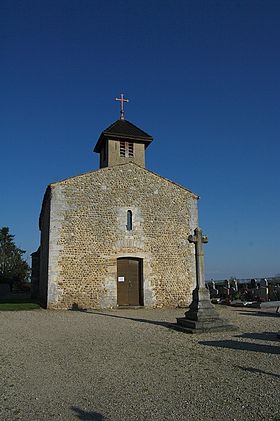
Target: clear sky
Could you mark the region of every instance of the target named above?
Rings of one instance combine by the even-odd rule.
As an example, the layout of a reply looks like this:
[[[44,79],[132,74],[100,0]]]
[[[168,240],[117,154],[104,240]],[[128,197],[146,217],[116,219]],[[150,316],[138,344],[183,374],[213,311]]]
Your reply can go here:
[[[44,192],[48,183],[98,168],[98,159],[92,151],[100,132],[119,117],[119,105],[113,99],[122,92],[131,100],[126,109],[126,118],[153,136],[155,140],[147,152],[147,168],[187,187],[199,195],[199,224],[209,237],[209,244],[205,246],[207,278],[222,279],[232,276],[243,277],[270,276],[280,272],[280,172],[279,168],[280,100],[280,1],[189,0],[32,0],[0,0],[0,97],[1,185],[0,226],[9,226],[19,245],[30,253],[36,250],[39,244],[38,219]]]

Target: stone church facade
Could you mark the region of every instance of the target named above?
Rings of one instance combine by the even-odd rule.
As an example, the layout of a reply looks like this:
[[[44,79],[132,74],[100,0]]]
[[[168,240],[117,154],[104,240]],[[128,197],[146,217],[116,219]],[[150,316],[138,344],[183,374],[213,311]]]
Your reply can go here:
[[[40,247],[32,256],[33,265],[32,272],[33,294],[38,296],[43,306],[53,309],[66,309],[75,306],[82,308],[111,308],[127,306],[166,307],[187,306],[191,301],[191,296],[195,283],[195,263],[194,246],[188,242],[188,237],[198,225],[197,206],[198,196],[187,189],[146,169],[145,164],[145,151],[152,141],[152,137],[128,121],[121,118],[101,133],[94,150],[100,155],[100,166],[98,170],[72,177],[49,185],[44,196],[39,224],[41,233]]]

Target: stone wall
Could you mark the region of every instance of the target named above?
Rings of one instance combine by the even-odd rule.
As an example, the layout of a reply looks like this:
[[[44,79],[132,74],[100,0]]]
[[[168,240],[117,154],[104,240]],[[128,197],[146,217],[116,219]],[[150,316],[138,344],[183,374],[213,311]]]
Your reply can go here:
[[[117,303],[117,257],[134,257],[143,258],[144,305],[157,307],[174,306],[186,306],[191,300],[191,295],[195,282],[195,270],[194,247],[186,240],[197,226],[197,196],[185,189],[133,163],[128,163],[77,176],[51,185],[50,240],[48,279],[49,277],[48,308],[70,308],[74,303],[87,308],[102,308],[115,307]],[[133,215],[133,229],[129,232],[126,227],[127,210],[131,210]]]

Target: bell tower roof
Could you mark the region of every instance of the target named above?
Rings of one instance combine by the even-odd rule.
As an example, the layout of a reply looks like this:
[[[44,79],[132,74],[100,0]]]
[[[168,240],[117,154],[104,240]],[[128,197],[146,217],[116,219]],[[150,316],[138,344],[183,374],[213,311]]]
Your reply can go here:
[[[125,119],[124,104],[129,102],[129,100],[124,98],[124,94],[121,94],[119,98],[114,99],[120,103],[120,119],[116,121],[104,130],[102,132],[94,148],[94,152],[99,153],[100,159],[100,168],[113,166],[129,162],[133,162],[141,166],[145,167],[145,151],[154,138],[127,120]]]
[[[126,140],[134,142],[140,142],[145,144],[145,148],[147,148],[154,138],[127,120],[123,119],[119,119],[112,124],[104,130],[102,132],[93,151],[99,153],[103,146],[103,143],[108,139],[114,139],[118,140],[119,139]]]

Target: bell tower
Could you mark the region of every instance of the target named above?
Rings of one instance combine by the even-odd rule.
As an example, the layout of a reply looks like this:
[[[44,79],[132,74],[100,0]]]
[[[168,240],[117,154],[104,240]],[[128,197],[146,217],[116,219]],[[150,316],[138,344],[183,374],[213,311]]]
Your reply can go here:
[[[115,99],[120,102],[121,107],[120,112],[120,119],[115,122],[102,132],[93,151],[100,154],[100,168],[113,166],[129,162],[133,162],[141,166],[145,167],[145,151],[154,138],[125,119],[124,114],[124,102],[129,102],[124,98],[122,93],[120,98]]]

